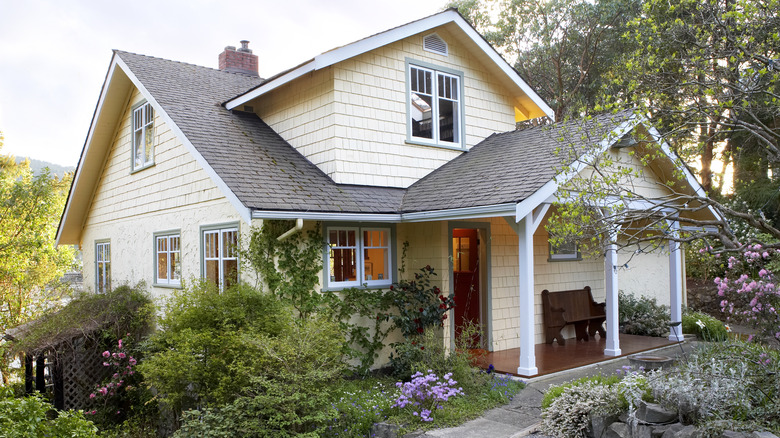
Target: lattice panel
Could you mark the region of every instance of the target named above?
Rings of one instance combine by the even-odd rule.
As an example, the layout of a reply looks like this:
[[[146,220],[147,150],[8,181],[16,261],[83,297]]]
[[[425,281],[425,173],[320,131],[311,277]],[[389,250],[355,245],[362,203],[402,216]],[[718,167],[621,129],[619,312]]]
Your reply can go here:
[[[93,402],[89,397],[99,383],[106,379],[110,374],[110,369],[102,365],[104,361],[99,350],[90,342],[86,342],[82,339],[74,342],[73,348],[61,352],[63,375],[64,405],[65,409],[87,409],[92,407]]]

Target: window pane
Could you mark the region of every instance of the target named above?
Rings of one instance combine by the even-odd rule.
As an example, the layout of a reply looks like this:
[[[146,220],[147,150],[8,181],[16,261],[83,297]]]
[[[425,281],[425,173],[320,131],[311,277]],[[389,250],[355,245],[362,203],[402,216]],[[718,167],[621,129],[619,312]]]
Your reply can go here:
[[[386,280],[390,278],[388,265],[389,259],[388,254],[389,250],[386,248],[369,248],[364,251],[365,256],[364,277],[364,281],[379,280]]]
[[[154,129],[152,125],[150,125],[145,128],[145,138],[144,163],[152,163],[152,156],[153,134]]]
[[[207,260],[205,263],[205,278],[210,281],[219,286],[219,260]]]
[[[223,252],[223,258],[235,258],[237,255],[237,231],[227,231],[223,233],[223,243],[224,247]]]
[[[440,141],[456,142],[456,137],[455,135],[456,129],[455,125],[456,121],[455,117],[456,109],[455,102],[448,100],[440,99],[439,104],[439,113],[440,111],[439,123]]]
[[[170,278],[174,280],[180,279],[180,268],[178,259],[179,259],[179,252],[175,252],[170,254],[170,271],[172,275]]]
[[[157,259],[157,270],[158,268],[157,278],[161,280],[165,280],[169,279],[168,272],[168,254],[164,252],[159,252]]]
[[[224,260],[223,264],[224,274],[224,282],[223,289],[228,288],[234,285],[238,282],[238,269],[237,260]]]
[[[356,280],[356,249],[332,249],[330,257],[331,261],[331,281],[340,282]]]

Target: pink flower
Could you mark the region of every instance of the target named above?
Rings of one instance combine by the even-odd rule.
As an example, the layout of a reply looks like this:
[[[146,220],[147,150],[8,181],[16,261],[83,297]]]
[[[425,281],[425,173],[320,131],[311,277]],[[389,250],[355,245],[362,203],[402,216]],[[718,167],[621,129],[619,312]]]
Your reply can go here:
[[[91,393],[89,397],[91,399],[95,398],[96,396],[96,394],[95,393]]]
[[[121,349],[123,348],[122,343],[122,339],[119,339],[118,342],[118,348]]]
[[[102,354],[102,355],[104,358],[108,358],[110,356],[110,352],[108,351],[104,351]]]
[[[118,356],[120,359],[124,359],[126,356],[126,354],[125,353],[121,353],[121,351],[118,355]]]
[[[767,276],[768,272],[766,269],[761,269],[758,274],[761,277]]]
[[[129,364],[132,365],[136,365],[137,361],[132,357],[130,357],[129,360]]]

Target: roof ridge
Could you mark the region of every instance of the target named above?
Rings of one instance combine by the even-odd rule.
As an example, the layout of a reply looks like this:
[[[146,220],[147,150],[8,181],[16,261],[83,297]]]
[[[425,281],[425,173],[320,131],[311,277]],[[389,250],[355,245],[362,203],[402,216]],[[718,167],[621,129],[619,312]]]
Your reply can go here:
[[[140,56],[147,58],[159,60],[183,65],[190,66],[233,75],[237,75],[242,77],[251,78],[255,78],[261,81],[265,81],[265,79],[261,77],[247,74],[239,72],[231,72],[212,67],[205,66],[187,62],[174,60],[155,56],[138,53],[122,50],[116,49],[112,49],[113,52],[119,54],[123,53],[131,55]]]

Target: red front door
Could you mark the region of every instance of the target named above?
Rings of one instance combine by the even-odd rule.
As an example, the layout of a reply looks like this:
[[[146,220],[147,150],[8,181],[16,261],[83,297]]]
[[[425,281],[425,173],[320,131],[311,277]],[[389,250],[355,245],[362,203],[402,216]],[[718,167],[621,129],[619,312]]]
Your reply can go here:
[[[479,253],[479,246],[478,229],[454,229],[452,237],[453,253],[453,274],[455,298],[454,316],[455,320],[455,337],[460,337],[463,328],[468,322],[481,328]],[[481,348],[481,339],[477,336],[470,342],[472,348]]]

